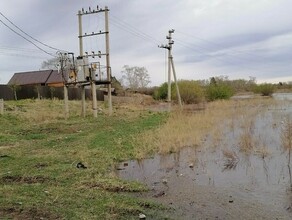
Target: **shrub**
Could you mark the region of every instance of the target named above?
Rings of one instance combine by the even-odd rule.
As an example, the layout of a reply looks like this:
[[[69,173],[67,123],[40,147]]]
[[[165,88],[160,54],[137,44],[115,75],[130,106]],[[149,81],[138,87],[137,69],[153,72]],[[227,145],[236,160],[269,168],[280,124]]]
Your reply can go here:
[[[213,101],[219,99],[229,99],[234,93],[233,89],[228,85],[224,84],[210,84],[206,89],[206,97],[209,101]]]
[[[254,89],[254,92],[257,93],[258,93],[264,96],[271,96],[273,93],[275,88],[274,87],[272,84],[268,84],[266,83],[264,84],[256,85]]]
[[[205,99],[204,92],[203,88],[200,86],[199,82],[191,80],[182,80],[178,82],[178,85],[181,97],[182,102],[186,104],[194,104],[202,102]],[[177,100],[177,97],[176,88],[173,88],[172,91],[172,95],[173,99]]]
[[[161,87],[156,88],[153,94],[153,98],[157,100],[163,100],[167,99],[168,87],[168,83],[166,82],[164,83],[160,86]],[[171,90],[172,90],[176,89],[174,87],[174,83],[172,83],[171,88],[172,86]]]

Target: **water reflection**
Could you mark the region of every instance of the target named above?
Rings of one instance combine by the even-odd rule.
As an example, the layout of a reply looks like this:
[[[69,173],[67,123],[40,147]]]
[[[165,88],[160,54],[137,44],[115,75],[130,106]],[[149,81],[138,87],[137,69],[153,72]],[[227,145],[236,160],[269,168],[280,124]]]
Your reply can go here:
[[[186,148],[177,153],[165,155],[156,155],[152,158],[139,161],[129,161],[127,166],[120,165],[123,169],[118,171],[118,175],[124,179],[140,181],[147,184],[157,194],[162,192],[170,194],[178,192],[180,189],[185,188],[192,190],[198,185],[232,189],[239,192],[249,192],[260,201],[269,201],[281,204],[292,204],[292,184],[291,169],[289,163],[287,166],[287,155],[282,153],[281,131],[281,122],[292,108],[292,102],[285,102],[285,108],[281,108],[275,107],[265,112],[262,112],[255,116],[251,124],[249,132],[253,139],[251,151],[245,153],[239,146],[240,139],[244,128],[240,126],[239,119],[232,121],[232,130],[229,125],[222,131],[222,135],[227,140],[222,140],[215,149],[211,135],[209,136],[201,148]],[[275,98],[280,99],[281,95],[274,95]]]
[[[288,164],[288,170],[289,174],[290,186],[289,187],[291,192],[292,190],[292,184],[291,171],[290,164]]]

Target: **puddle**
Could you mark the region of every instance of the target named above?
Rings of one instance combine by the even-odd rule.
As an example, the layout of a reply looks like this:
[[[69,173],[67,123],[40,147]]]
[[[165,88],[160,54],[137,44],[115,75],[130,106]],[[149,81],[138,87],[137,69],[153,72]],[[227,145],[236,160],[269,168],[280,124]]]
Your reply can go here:
[[[202,147],[192,148],[185,148],[179,152],[167,155],[156,155],[152,158],[139,161],[132,160],[119,165],[118,176],[124,179],[137,181],[147,184],[152,191],[146,196],[157,198],[160,202],[165,203],[184,213],[182,219],[206,218],[234,219],[240,210],[243,219],[263,218],[276,219],[292,219],[292,186],[291,169],[288,165],[288,152],[284,152],[282,144],[283,123],[287,117],[292,114],[292,94],[274,94],[274,98],[278,100],[285,100],[278,105],[271,107],[267,110],[257,112],[248,125],[242,125],[249,122],[244,116],[238,117],[232,124],[224,125],[221,134],[222,139],[214,141],[215,138],[207,137]],[[249,140],[253,146],[252,150],[243,152],[242,146],[245,139]],[[234,207],[229,207],[231,202]]]

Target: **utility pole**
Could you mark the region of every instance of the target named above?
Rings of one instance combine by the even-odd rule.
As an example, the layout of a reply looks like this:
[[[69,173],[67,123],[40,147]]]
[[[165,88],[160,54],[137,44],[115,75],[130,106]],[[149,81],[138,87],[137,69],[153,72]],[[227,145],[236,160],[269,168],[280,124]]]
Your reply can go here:
[[[172,53],[172,46],[174,43],[174,41],[172,39],[172,34],[174,33],[174,29],[170,29],[169,32],[168,36],[166,36],[166,39],[168,39],[168,44],[164,45],[163,44],[157,47],[162,48],[169,50],[168,51],[168,89],[167,102],[171,103],[171,68],[172,70],[176,87],[177,96],[178,98],[178,102],[180,106],[181,109],[182,107],[181,97],[180,95],[179,88],[177,82],[175,67],[174,65]]]
[[[85,97],[86,99],[85,92],[85,86],[83,85],[81,85],[81,96],[82,102],[81,100],[82,104],[81,114],[84,118],[86,115],[86,104]],[[82,36],[83,33],[82,28],[82,13],[79,9],[78,14],[79,31],[79,36]],[[79,37],[79,56],[82,57],[83,57],[83,41],[82,37]]]
[[[111,82],[111,70],[110,66],[109,45],[109,23],[108,14],[109,10],[107,6],[105,6],[105,31],[106,49],[106,64],[107,80]],[[109,83],[108,86],[108,99],[109,111],[109,115],[112,115],[112,102],[111,87],[111,83]]]
[[[0,115],[3,115],[4,113],[4,100],[2,99],[0,99]]]
[[[57,52],[59,59],[59,66],[58,70],[61,73],[64,84],[64,107],[65,119],[68,119],[69,117],[69,104],[68,93],[67,76],[68,78],[67,73],[65,69],[67,66],[67,62],[68,58],[67,53],[63,53],[60,51]]]
[[[69,115],[69,106],[68,101],[69,103],[68,98],[68,89],[67,85],[64,84],[64,98],[65,110],[64,108],[65,112],[65,119],[68,119]]]
[[[93,113],[94,117],[97,117],[97,107],[96,88],[96,84],[107,84],[108,86],[108,97],[109,115],[113,114],[112,113],[112,108],[111,85],[111,69],[110,65],[109,44],[109,35],[108,14],[109,10],[107,6],[105,6],[105,9],[100,8],[97,5],[97,9],[93,9],[89,7],[88,11],[83,10],[78,12],[79,28],[79,40],[80,54],[80,58],[88,58],[88,52],[85,52],[86,55],[83,54],[83,39],[84,37],[88,37],[105,34],[106,52],[102,54],[100,50],[96,54],[93,50],[92,53],[92,58],[98,57],[101,58],[101,56],[105,55],[106,57],[106,61],[107,81],[105,82],[97,81],[94,74],[93,75],[93,70],[91,67],[91,71],[89,75],[90,83],[92,89],[93,103],[92,110],[93,108]],[[90,34],[83,34],[82,29],[82,16],[95,14],[98,13],[105,13],[105,31],[93,32]],[[84,99],[84,104],[82,110],[83,108],[83,116],[85,116],[85,98]],[[83,101],[83,96],[85,97],[85,91],[82,90],[82,99]],[[84,85],[83,88],[84,90]]]

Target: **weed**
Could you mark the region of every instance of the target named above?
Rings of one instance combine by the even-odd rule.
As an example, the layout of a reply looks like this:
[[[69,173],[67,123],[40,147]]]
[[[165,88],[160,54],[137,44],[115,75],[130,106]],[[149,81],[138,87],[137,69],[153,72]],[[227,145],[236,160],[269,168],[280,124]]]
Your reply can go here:
[[[289,116],[287,116],[282,122],[282,126],[281,137],[283,149],[284,151],[288,151],[288,164],[292,163],[291,162],[291,158],[292,142],[292,124],[291,120]]]
[[[223,151],[222,149],[222,152],[224,156],[226,159],[225,164],[224,162],[224,167],[223,171],[233,169],[235,169],[239,161],[239,158],[235,151],[231,151],[231,150],[224,149]]]

